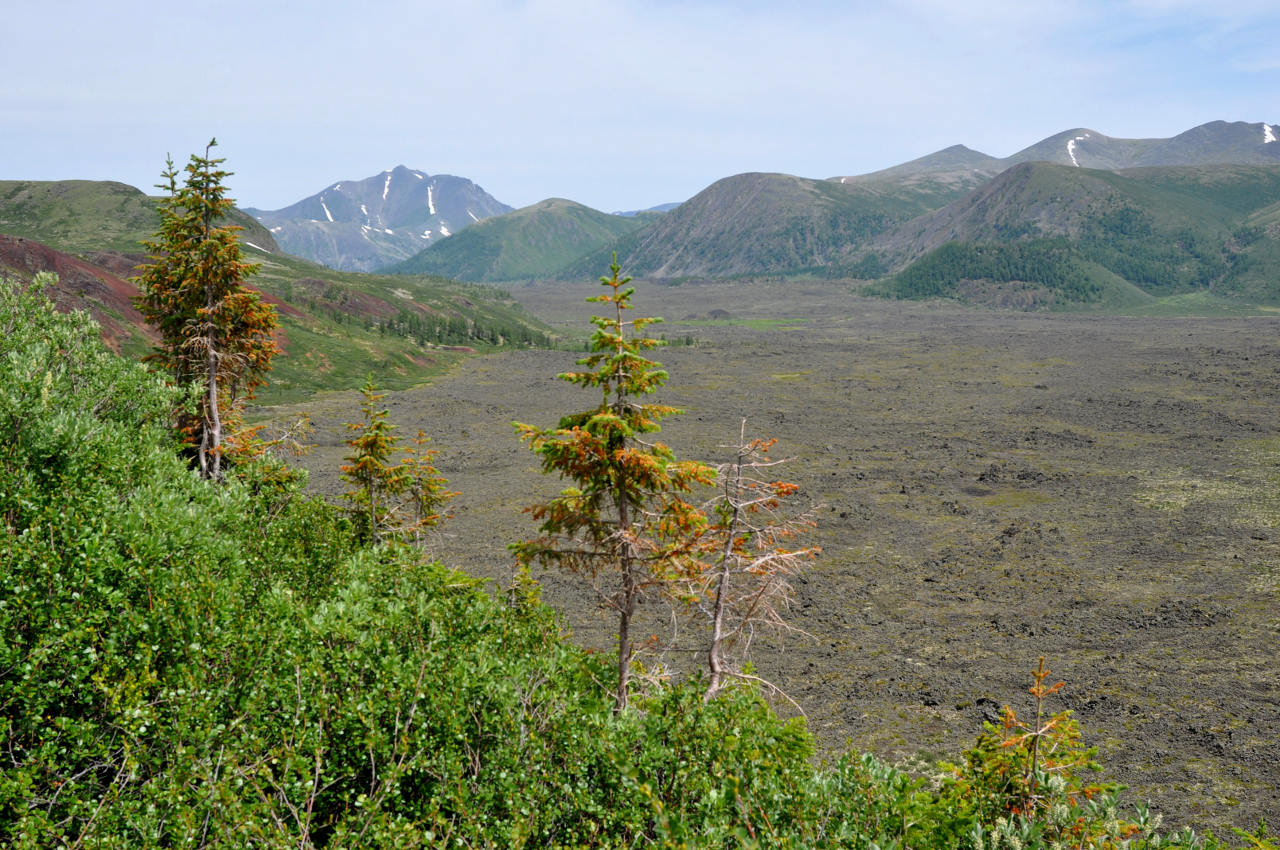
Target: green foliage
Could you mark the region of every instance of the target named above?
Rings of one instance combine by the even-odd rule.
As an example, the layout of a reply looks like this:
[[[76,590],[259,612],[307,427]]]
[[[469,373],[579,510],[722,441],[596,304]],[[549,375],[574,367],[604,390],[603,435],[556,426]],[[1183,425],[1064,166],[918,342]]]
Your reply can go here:
[[[710,483],[713,471],[703,464],[677,461],[667,445],[642,441],[641,436],[658,431],[660,419],[677,411],[672,407],[637,401],[662,386],[668,374],[643,353],[658,346],[661,341],[641,335],[646,326],[662,320],[649,318],[623,319],[634,291],[614,259],[609,275],[600,279],[609,292],[586,300],[614,306],[613,316],[591,318],[596,328],[588,356],[576,362],[588,370],[559,374],[563,381],[600,389],[603,397],[597,408],[563,418],[555,430],[514,423],[522,439],[541,457],[542,471],[556,473],[574,482],[556,498],[528,509],[540,525],[540,537],[511,546],[523,568],[535,562],[600,579],[603,572],[608,585],[596,587],[602,601],[619,616],[618,678],[615,701],[619,710],[627,705],[633,644],[629,628],[638,603],[649,592],[666,592],[699,572],[699,536],[706,524],[706,516],[682,497],[695,485]]]

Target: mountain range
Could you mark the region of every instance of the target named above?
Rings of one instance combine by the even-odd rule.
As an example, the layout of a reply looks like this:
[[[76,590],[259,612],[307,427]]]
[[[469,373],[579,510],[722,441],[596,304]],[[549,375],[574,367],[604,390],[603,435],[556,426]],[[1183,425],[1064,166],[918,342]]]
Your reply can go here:
[[[449,341],[508,345],[545,332],[503,304],[497,290],[460,289],[445,279],[481,282],[595,279],[616,254],[626,273],[655,280],[816,277],[847,280],[862,291],[894,297],[945,297],[998,306],[1046,307],[1097,302],[1133,304],[1191,292],[1261,303],[1280,303],[1280,129],[1273,124],[1214,121],[1167,139],[1120,139],[1085,128],[1065,130],[1002,159],[958,145],[877,172],[816,179],[772,172],[725,176],[681,204],[611,215],[556,197],[513,211],[468,179],[398,167],[361,180],[343,180],[281,211],[235,210],[249,258],[263,261],[263,291],[297,313],[293,339],[306,340],[317,363],[348,349],[355,365],[384,357],[382,342],[338,342],[329,325],[357,320],[361,334],[398,328],[420,345],[429,341],[422,328],[448,325]],[[144,346],[145,338],[129,311],[126,279],[143,256],[139,241],[156,229],[154,198],[121,183],[86,181],[0,181],[0,234],[8,234],[0,264],[24,277],[41,267],[60,267],[71,281],[63,301],[89,305],[124,348]],[[323,376],[300,368],[283,378],[301,387]],[[418,367],[387,367],[407,381]],[[377,276],[346,271],[386,270]]]
[[[521,209],[482,221],[403,262],[389,267],[386,272],[398,274],[435,274],[458,279],[477,281],[498,281],[550,277],[584,255],[644,226],[655,216],[651,212],[626,215],[606,214],[565,199],[548,199]]]
[[[813,179],[783,174],[751,173],[722,178],[685,202],[630,229],[584,231],[580,224],[588,213],[567,201],[550,202],[486,220],[470,239],[443,240],[388,271],[399,273],[426,271],[474,280],[578,279],[595,277],[615,252],[629,274],[656,279],[812,276],[890,281],[871,290],[900,296],[934,294],[992,300],[992,289],[1022,291],[1015,300],[1038,305],[1119,297],[1127,299],[1196,290],[1271,301],[1280,300],[1280,287],[1270,259],[1280,255],[1280,231],[1276,227],[1280,149],[1274,124],[1216,121],[1167,139],[1120,139],[1082,127],[1058,133],[1003,159],[959,145],[874,173]],[[956,264],[956,249],[950,249],[948,262],[928,261],[931,276],[946,273],[936,287],[904,283],[899,276],[952,242],[969,246],[1018,246],[1002,252],[984,247],[982,264]],[[539,211],[539,232],[572,232],[574,237],[553,244],[531,238],[521,220]],[[1050,283],[1033,278],[1048,273]]]

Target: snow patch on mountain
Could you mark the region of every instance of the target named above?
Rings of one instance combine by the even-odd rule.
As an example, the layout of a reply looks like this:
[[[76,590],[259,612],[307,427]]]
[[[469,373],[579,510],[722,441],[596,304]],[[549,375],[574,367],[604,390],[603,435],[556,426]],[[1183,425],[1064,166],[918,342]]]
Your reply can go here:
[[[418,179],[424,179],[424,175],[420,172],[416,171],[412,172],[411,173]]]
[[[388,198],[389,189],[392,178],[392,174],[388,171],[384,184],[384,189],[382,194],[382,198],[384,201]]]
[[[361,206],[361,210],[364,216],[368,219],[369,217],[369,213],[366,205],[362,203]]]
[[[429,213],[432,215],[436,215],[436,210],[433,199],[433,193],[432,188],[430,185],[428,188],[428,203]]]
[[[1067,142],[1067,151],[1073,165],[1077,167],[1081,167],[1075,155],[1075,147],[1077,143],[1090,137],[1090,134],[1087,133],[1081,136],[1078,136]]]
[[[481,220],[469,209],[467,211],[468,215],[472,218],[473,221],[478,222]]]
[[[1264,123],[1263,126],[1264,135],[1263,142],[1264,144],[1269,143],[1276,142],[1277,138],[1274,127]]]
[[[322,199],[320,202],[328,220],[330,223],[334,222],[334,218],[327,206]]]
[[[264,253],[272,253],[267,249],[262,247],[248,240],[244,240],[244,244],[248,246],[260,251]]]
[[[421,238],[429,240],[431,238],[432,230],[428,229],[421,234]]]
[[[447,228],[443,223],[440,227],[440,232],[443,236],[447,237],[451,235],[450,231]]]

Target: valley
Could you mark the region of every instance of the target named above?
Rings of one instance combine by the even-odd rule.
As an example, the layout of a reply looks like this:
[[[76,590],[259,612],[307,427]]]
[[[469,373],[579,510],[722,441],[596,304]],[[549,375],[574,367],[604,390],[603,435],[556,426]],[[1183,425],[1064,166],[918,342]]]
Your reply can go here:
[[[1280,629],[1280,434],[1274,413],[1280,387],[1277,319],[1266,316],[1146,318],[995,312],[855,297],[844,284],[817,281],[638,285],[637,313],[667,317],[654,333],[697,340],[657,354],[672,376],[658,398],[686,410],[665,422],[662,436],[680,456],[716,462],[744,416],[752,434],[779,438],[775,455],[795,458],[780,475],[803,486],[801,498],[821,505],[814,540],[824,551],[798,588],[790,622],[807,633],[756,644],[758,670],[803,705],[811,727],[830,752],[849,744],[891,758],[954,757],[1006,703],[1026,711],[1028,672],[1041,654],[1065,686],[1060,704],[1073,709],[1108,773],[1175,824],[1222,827],[1280,820],[1280,682],[1272,661]],[[391,420],[407,435],[420,426],[434,438],[440,468],[460,495],[432,547],[446,563],[504,584],[511,568],[506,544],[534,531],[522,508],[557,491],[513,433],[511,419],[546,425],[595,403],[595,395],[554,379],[574,361],[572,352],[537,350],[470,358],[428,385],[388,395]],[[317,426],[315,451],[303,461],[317,490],[338,494],[344,423],[358,416],[357,393],[340,391],[271,415],[307,410]],[[533,285],[512,290],[522,304],[564,334],[585,334],[591,285]],[[608,649],[612,632],[577,579],[544,572],[544,593],[582,643]],[[665,635],[666,621],[656,609],[650,629]]]

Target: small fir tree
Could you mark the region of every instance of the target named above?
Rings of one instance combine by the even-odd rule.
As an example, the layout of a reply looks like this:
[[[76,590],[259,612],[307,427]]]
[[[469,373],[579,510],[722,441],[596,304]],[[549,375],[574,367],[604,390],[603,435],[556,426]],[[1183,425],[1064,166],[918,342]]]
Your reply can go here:
[[[396,427],[387,420],[388,411],[377,404],[385,396],[379,392],[370,378],[363,387],[362,422],[346,424],[355,435],[345,442],[353,451],[344,458],[348,463],[340,467],[340,476],[352,486],[344,496],[352,505],[351,511],[361,538],[377,543],[392,539],[421,542],[423,533],[440,522],[442,506],[456,494],[443,489],[447,482],[433,464],[438,451],[427,448],[429,440],[420,429],[399,463],[393,461],[399,439],[394,433]]]
[[[259,265],[243,262],[237,234],[242,228],[222,222],[233,207],[223,182],[231,174],[218,166],[225,160],[209,158],[217,140],[211,140],[203,156],[192,155],[185,169],[185,179],[180,186],[172,159],[167,160],[163,183],[157,186],[168,193],[159,203],[160,230],[144,244],[151,260],[134,279],[141,293],[134,302],[147,321],[159,330],[160,342],[148,359],[167,371],[176,385],[201,387],[196,413],[179,416],[178,428],[196,449],[202,477],[221,481],[224,443],[236,441],[244,404],[263,383],[272,359],[280,351],[271,334],[279,326],[274,308],[243,284],[247,277],[257,272]]]
[[[624,319],[634,293],[629,277],[622,277],[616,258],[601,283],[609,291],[586,300],[612,306],[611,316],[595,316],[588,356],[576,362],[586,369],[559,374],[561,380],[602,390],[600,405],[581,414],[565,417],[554,430],[513,422],[521,438],[540,456],[543,472],[556,473],[574,483],[555,498],[527,509],[540,524],[540,536],[511,546],[522,570],[535,563],[589,576],[603,604],[618,616],[618,678],[614,708],[620,712],[627,704],[633,654],[632,622],[640,599],[651,593],[671,593],[696,573],[706,515],[684,498],[694,485],[712,483],[714,471],[704,464],[677,460],[666,444],[645,441],[644,435],[659,431],[659,420],[678,411],[672,407],[638,401],[664,384],[668,374],[643,354],[661,343],[642,334],[646,326],[662,320],[655,318]]]
[[[420,428],[404,449],[404,457],[401,463],[407,481],[405,510],[407,514],[407,522],[404,527],[406,536],[416,543],[422,544],[426,530],[435,527],[444,519],[443,508],[458,493],[444,489],[448,482],[434,465],[439,450],[429,448],[430,438]]]

